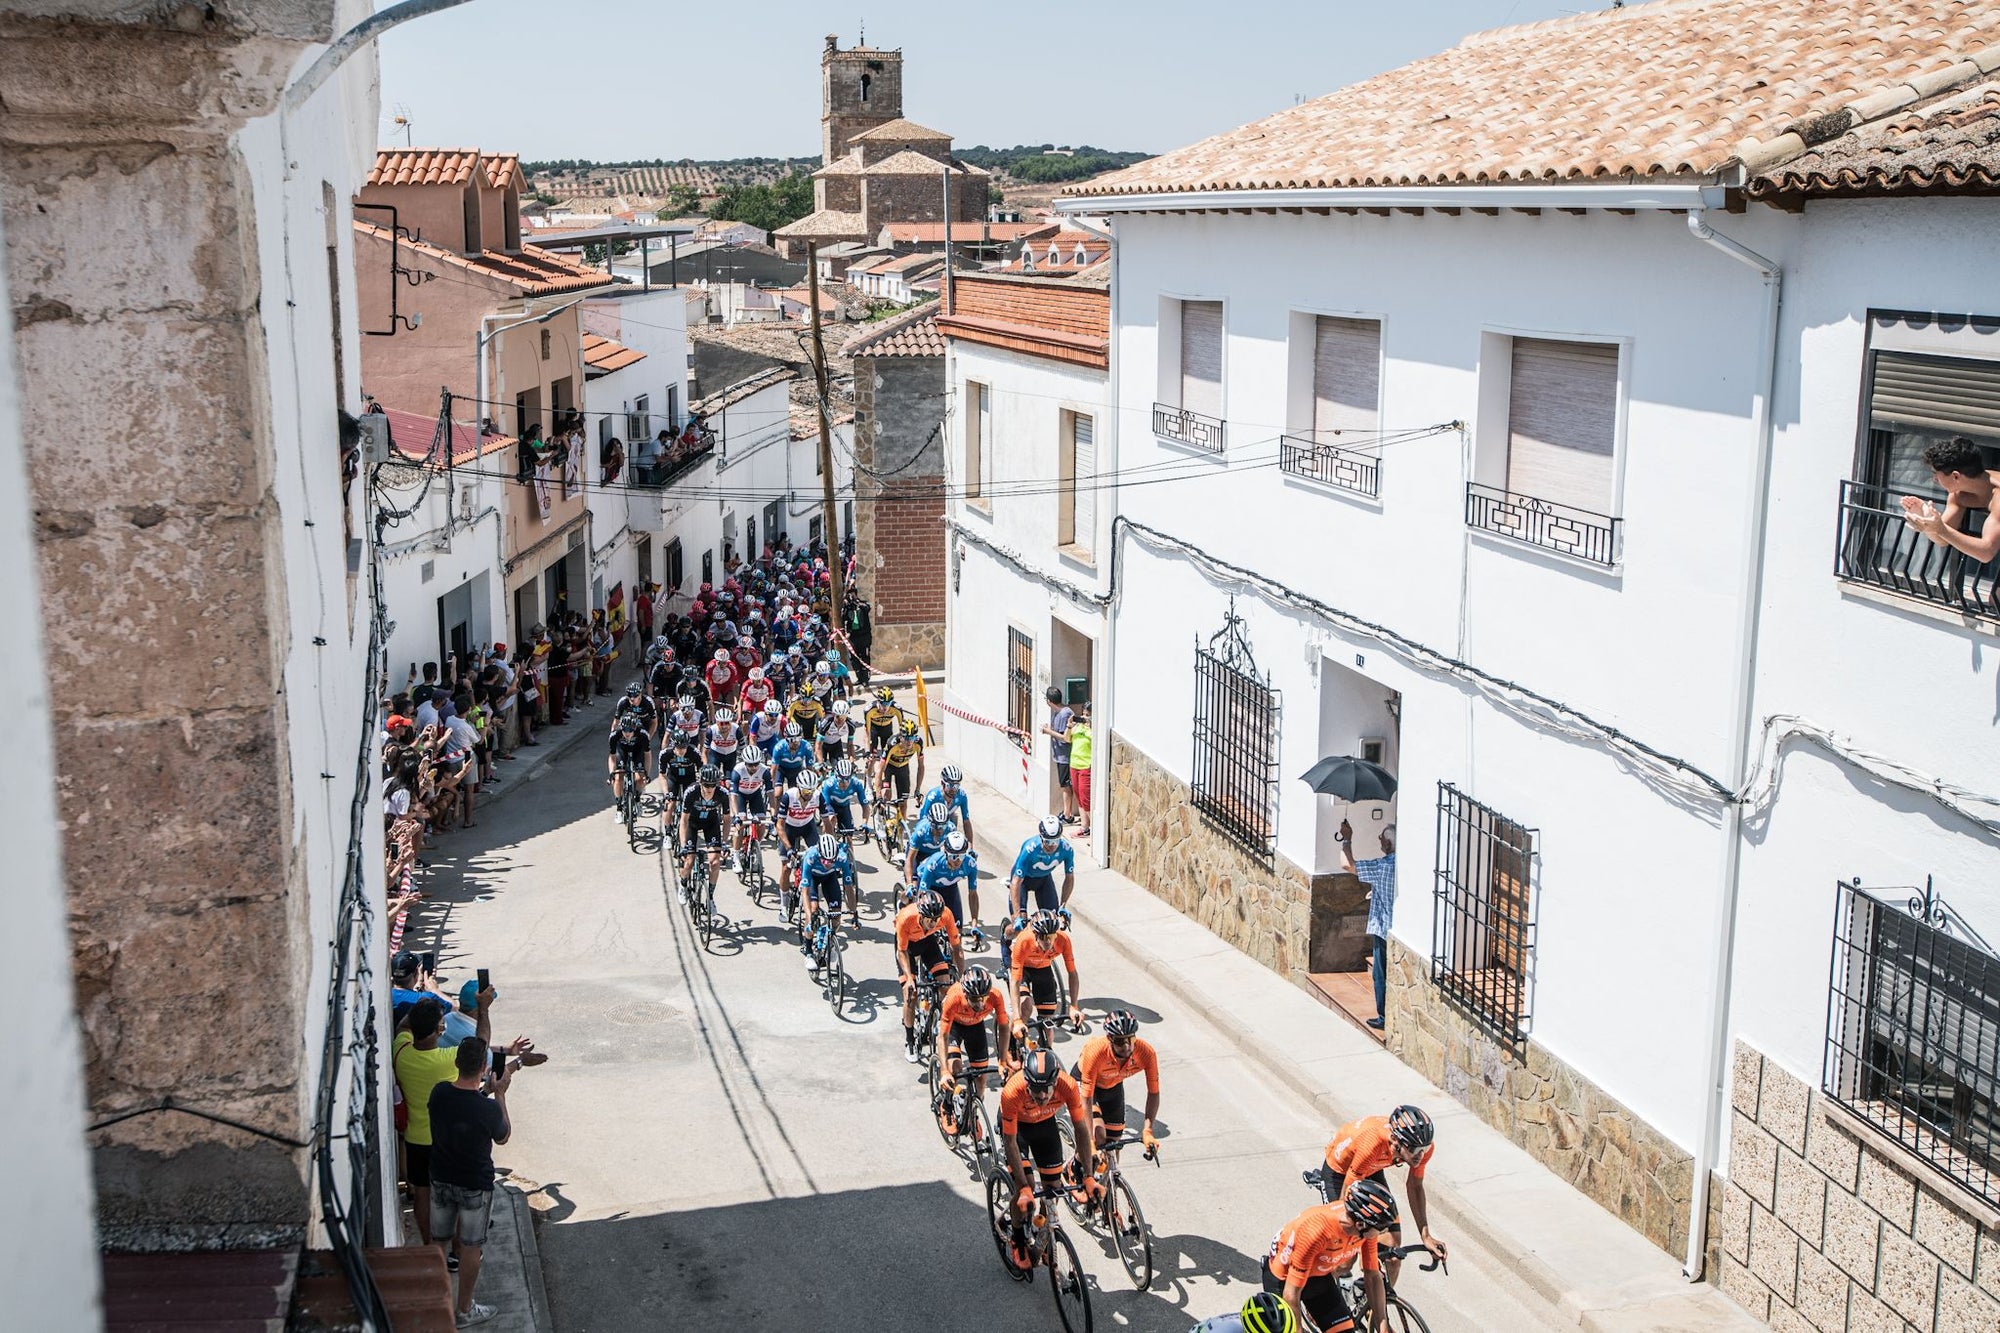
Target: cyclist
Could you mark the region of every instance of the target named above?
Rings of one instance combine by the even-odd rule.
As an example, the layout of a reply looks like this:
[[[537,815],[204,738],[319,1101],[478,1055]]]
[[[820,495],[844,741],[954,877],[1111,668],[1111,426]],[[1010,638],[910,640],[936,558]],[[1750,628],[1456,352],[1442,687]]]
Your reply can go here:
[[[913,884],[919,867],[931,856],[941,849],[944,837],[954,829],[947,808],[941,803],[925,805],[924,815],[911,826],[907,836],[908,848],[903,869],[903,884]]]
[[[1076,1139],[1080,1175],[1087,1198],[1094,1199],[1103,1186],[1095,1177],[1095,1150],[1090,1136],[1078,1128],[1084,1123],[1081,1091],[1050,1051],[1038,1050],[1026,1053],[1019,1070],[1006,1081],[999,1098],[999,1127],[1007,1169],[1018,1190],[1010,1212],[1015,1268],[1026,1269],[1030,1266],[1023,1233],[1032,1197],[1022,1149],[1026,1148],[1046,1186],[1056,1184],[1068,1168],[1054,1116],[1067,1109]]]
[[[959,1075],[975,1080],[975,1095],[983,1095],[986,1077],[995,1067],[985,1025],[989,1015],[994,1021],[1000,1068],[1011,1064],[1010,1022],[1004,995],[993,984],[993,976],[984,966],[967,967],[957,982],[945,991],[940,1001],[936,1056],[938,1069],[946,1071],[940,1089],[947,1101],[956,1091],[949,1082]]]
[[[901,714],[892,689],[885,686],[876,689],[873,700],[863,714],[870,751],[878,754],[888,749],[896,733]]]
[[[917,723],[909,719],[880,750],[875,762],[873,780],[881,799],[886,802],[893,798],[899,818],[906,813],[908,799],[913,789],[921,790],[924,773],[924,750]],[[871,740],[874,733],[871,723]]]
[[[855,881],[853,866],[846,847],[830,835],[822,835],[815,844],[807,849],[800,863],[800,886],[806,905],[808,922],[822,902],[827,906],[829,931],[838,932],[844,907],[849,918],[855,919],[854,889]],[[811,942],[808,938],[801,951],[811,955]]]
[[[721,773],[713,764],[705,764],[698,771],[695,786],[683,796],[681,818],[682,852],[680,860],[680,878],[684,885],[690,881],[698,840],[706,854],[711,885],[719,879],[726,801],[720,790]]]
[[[1340,1203],[1312,1205],[1279,1231],[1265,1257],[1261,1283],[1267,1292],[1280,1295],[1296,1317],[1310,1316],[1317,1328],[1332,1331],[1352,1329],[1361,1314],[1349,1308],[1335,1276],[1358,1255],[1362,1264],[1368,1329],[1386,1328],[1386,1295],[1377,1247],[1398,1221],[1395,1199],[1385,1186],[1362,1179],[1349,1186]]]
[[[917,977],[926,976],[941,982],[955,969],[954,959],[960,954],[961,941],[957,923],[941,897],[934,893],[919,893],[914,901],[900,910],[894,923],[899,986],[903,995],[902,1015],[905,1034],[906,1060],[917,1064],[922,1058],[915,1035],[914,1022]]]
[[[1027,896],[1032,891],[1035,907],[1044,910],[1060,909],[1066,904],[1074,885],[1074,850],[1063,836],[1063,827],[1056,816],[1048,815],[1039,820],[1037,833],[1022,843],[1009,876],[1006,914],[1010,922],[1029,911]],[[1002,928],[1002,967],[1010,966],[1012,931]],[[1059,892],[1052,873],[1060,866],[1064,878]]]
[[[660,770],[666,795],[666,810],[667,826],[671,827],[684,794],[695,785],[701,762],[688,733],[676,732],[660,755]]]
[[[1368,1180],[1387,1187],[1386,1170],[1394,1165],[1408,1167],[1404,1194],[1422,1242],[1437,1258],[1447,1258],[1447,1246],[1433,1238],[1428,1228],[1425,1170],[1435,1151],[1435,1127],[1430,1117],[1420,1108],[1407,1104],[1396,1107],[1388,1116],[1367,1117],[1340,1127],[1326,1148],[1324,1169],[1320,1174],[1322,1197],[1328,1200],[1343,1197],[1345,1189],[1355,1181]],[[1387,1277],[1393,1286],[1401,1261],[1391,1260]],[[1400,1222],[1392,1231],[1392,1244],[1401,1245]]]
[[[859,778],[853,761],[842,758],[832,766],[832,775],[821,786],[819,794],[823,817],[830,815],[838,832],[853,835],[857,827],[852,805],[857,799],[864,811],[869,807],[870,799],[866,783]]]
[[[782,782],[796,785],[811,765],[811,744],[804,737],[801,726],[796,721],[785,725],[784,737],[771,748],[770,759]]]
[[[769,812],[768,796],[772,786],[772,775],[761,750],[753,744],[746,744],[739,752],[739,761],[730,774],[727,787],[731,799],[734,823],[746,826],[744,834],[732,851],[732,858],[741,867],[741,853],[746,849],[757,825]]]
[[[657,729],[661,713],[651,698],[645,696],[640,682],[634,681],[626,686],[623,696],[614,706],[612,718],[614,723],[629,715],[636,717],[648,741],[646,755],[640,770],[643,775],[650,776],[650,762],[653,746],[657,741]]]
[[[954,829],[945,835],[940,850],[919,865],[911,886],[916,893],[932,892],[938,894],[952,911],[955,919],[965,920],[974,932],[979,931],[979,913],[977,883],[977,859],[964,835]],[[965,916],[963,898],[969,898],[972,910],[969,918]]]
[[[664,710],[678,690],[682,677],[682,670],[673,649],[662,645],[656,658],[647,669],[647,691],[658,707]]]
[[[1024,920],[1017,918],[1008,924],[1014,943],[1009,964],[1012,990],[1017,998],[1022,1024],[1027,1024],[1031,1011],[1046,1018],[1059,1008],[1055,964],[1059,958],[1065,966],[1070,1004],[1065,1018],[1073,1031],[1081,1031],[1082,1015],[1075,1001],[1080,994],[1079,977],[1072,944],[1060,913],[1043,909]]]
[[[955,821],[968,838],[974,837],[969,811],[969,803],[963,788],[963,774],[956,764],[946,764],[940,771],[938,785],[925,794],[920,806],[927,811],[937,802],[946,805],[949,817]]]
[[[819,831],[820,817],[817,775],[812,769],[800,771],[798,783],[782,791],[778,804],[780,842],[786,854],[800,854],[810,846]]]
[[[756,712],[747,716],[744,726],[745,734],[750,742],[768,750],[782,738],[785,725],[782,705],[774,698],[769,700]]]
[[[852,672],[844,661],[838,648],[828,647],[826,656],[826,660],[830,671],[832,688],[836,697],[845,700],[851,695],[853,679]]]
[[[748,667],[747,677],[739,693],[738,704],[746,717],[761,711],[767,703],[775,702],[775,686],[766,677],[763,667],[759,664]]]
[[[613,789],[615,804],[622,802],[624,767],[629,764],[635,779],[643,788],[649,771],[651,742],[635,714],[628,713],[617,718],[611,731],[607,765],[609,782]],[[624,818],[621,808],[618,820],[622,823]]]
[[[1195,1326],[1191,1333],[1296,1333],[1299,1327],[1297,1317],[1280,1296],[1269,1292],[1259,1291],[1246,1300],[1237,1313],[1212,1317]]]
[[[819,729],[818,740],[822,765],[829,765],[847,755],[853,730],[850,704],[844,699],[835,699]]]
[[[821,721],[825,714],[825,708],[812,681],[806,680],[798,684],[795,695],[787,711],[789,719],[800,727],[805,738],[809,741],[814,739]]]
[[[1157,1054],[1152,1044],[1136,1036],[1139,1021],[1130,1010],[1118,1009],[1105,1016],[1102,1034],[1087,1041],[1072,1072],[1086,1097],[1093,1099],[1093,1134],[1099,1144],[1124,1132],[1126,1120],[1124,1082],[1136,1073],[1145,1074],[1147,1097],[1142,1123],[1141,1145],[1149,1152],[1158,1147],[1153,1130],[1161,1098]]]
[[[707,721],[693,693],[684,692],[678,696],[674,710],[668,715],[667,724],[672,731],[699,734]]]
[[[706,730],[705,734],[708,762],[726,772],[734,765],[736,755],[743,742],[743,734],[735,718],[734,710],[726,706],[718,706],[714,712],[714,721]]]
[[[719,645],[714,648],[710,661],[703,667],[702,678],[712,704],[720,707],[736,697],[743,682],[729,648]]]

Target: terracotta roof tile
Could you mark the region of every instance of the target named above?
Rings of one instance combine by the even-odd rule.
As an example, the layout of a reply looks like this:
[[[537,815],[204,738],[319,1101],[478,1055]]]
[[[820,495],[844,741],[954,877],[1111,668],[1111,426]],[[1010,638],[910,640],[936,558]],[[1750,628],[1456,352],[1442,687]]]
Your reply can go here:
[[[601,335],[587,333],[582,336],[582,357],[588,369],[602,373],[617,371],[645,359],[647,354]]]
[[[819,210],[778,229],[772,233],[775,237],[794,238],[832,237],[847,238],[861,238],[869,234],[865,219],[862,213],[831,210]]]
[[[862,169],[862,176],[889,175],[917,175],[935,177],[946,167],[953,174],[970,176],[988,174],[984,170],[959,161],[944,162],[911,149],[905,149]]]
[[[436,440],[437,418],[435,414],[424,414],[385,406],[384,411],[389,419],[393,448],[407,459],[422,460],[428,458]],[[454,420],[450,427],[453,462],[462,463],[516,442],[514,437],[489,433],[482,444],[477,441],[474,424]]]
[[[986,273],[962,277],[957,284],[953,314],[938,316],[938,324],[947,337],[1022,352],[1105,370],[1109,364],[1110,322],[1108,283],[1070,278],[1061,280]]]
[[[905,119],[899,118],[853,136],[851,142],[881,143],[888,142],[952,142],[952,136]]]
[[[1752,180],[1747,191],[1754,198],[1845,197],[1912,194],[1991,193],[2000,188],[2000,84],[1986,82],[1888,120],[1841,135]]]
[[[976,222],[956,221],[950,225],[953,244],[1005,244],[1026,238],[1057,234],[1058,225],[1050,222]],[[889,222],[883,225],[892,243],[899,245],[942,244],[945,239],[945,223]]]
[[[505,189],[511,184],[525,185],[517,154],[487,155],[483,158],[487,184],[492,188]],[[517,182],[516,177],[522,178]]]
[[[915,357],[944,356],[946,349],[945,340],[936,323],[938,308],[936,301],[927,303],[865,329],[844,345],[843,354],[849,357]]]
[[[610,274],[579,265],[553,252],[525,244],[518,254],[489,251],[467,256],[420,240],[405,238],[398,242],[403,248],[430,259],[488,275],[510,283],[524,295],[544,295],[611,285],[616,281]],[[388,242],[391,233],[385,228],[357,219],[352,223],[356,231]]]
[[[389,148],[378,150],[375,163],[365,181],[365,185],[462,185],[471,180],[482,157],[478,149]]]
[[[2000,67],[2000,5],[1979,0],[1656,0],[1648,3],[1475,34],[1454,48],[1185,148],[1067,189],[1082,197],[1161,192],[1349,187],[1711,175],[1741,162],[1753,173],[1803,151],[1833,117],[1866,122]]]

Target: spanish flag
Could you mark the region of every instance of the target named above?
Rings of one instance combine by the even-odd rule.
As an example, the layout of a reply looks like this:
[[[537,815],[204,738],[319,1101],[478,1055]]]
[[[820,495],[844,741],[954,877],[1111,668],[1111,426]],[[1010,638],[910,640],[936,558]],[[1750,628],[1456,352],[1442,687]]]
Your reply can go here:
[[[918,720],[924,736],[926,744],[934,744],[936,739],[932,736],[928,715],[928,699],[922,674],[920,669],[913,673],[915,686],[915,698]]]

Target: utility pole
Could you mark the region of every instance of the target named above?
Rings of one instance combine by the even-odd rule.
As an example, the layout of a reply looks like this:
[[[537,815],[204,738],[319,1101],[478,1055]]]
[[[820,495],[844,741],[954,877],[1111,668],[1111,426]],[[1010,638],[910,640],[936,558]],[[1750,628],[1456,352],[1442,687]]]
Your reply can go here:
[[[945,261],[942,285],[943,307],[947,315],[955,314],[953,282],[952,233],[952,212],[950,164],[946,163],[942,168],[944,257]]]
[[[819,456],[822,479],[824,521],[823,526],[828,548],[828,561],[831,574],[831,606],[833,627],[837,632],[844,623],[845,577],[835,498],[835,484],[830,430],[829,385],[822,335],[817,268],[817,241],[809,241],[807,250],[810,323],[819,435]]]

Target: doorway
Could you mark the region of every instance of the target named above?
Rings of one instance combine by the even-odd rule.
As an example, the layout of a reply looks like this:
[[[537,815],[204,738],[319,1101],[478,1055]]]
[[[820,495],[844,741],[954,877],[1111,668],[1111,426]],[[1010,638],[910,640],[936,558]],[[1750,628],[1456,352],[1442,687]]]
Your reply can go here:
[[[517,644],[531,644],[533,637],[529,632],[538,621],[538,607],[536,598],[537,582],[531,577],[516,589],[514,595],[514,617],[513,638]]]
[[[1095,704],[1093,670],[1094,643],[1090,637],[1060,619],[1052,617],[1050,623],[1050,684],[1061,691],[1064,705],[1073,709],[1080,703]],[[1051,762],[1047,776],[1049,809],[1061,811],[1066,807],[1056,768]]]

